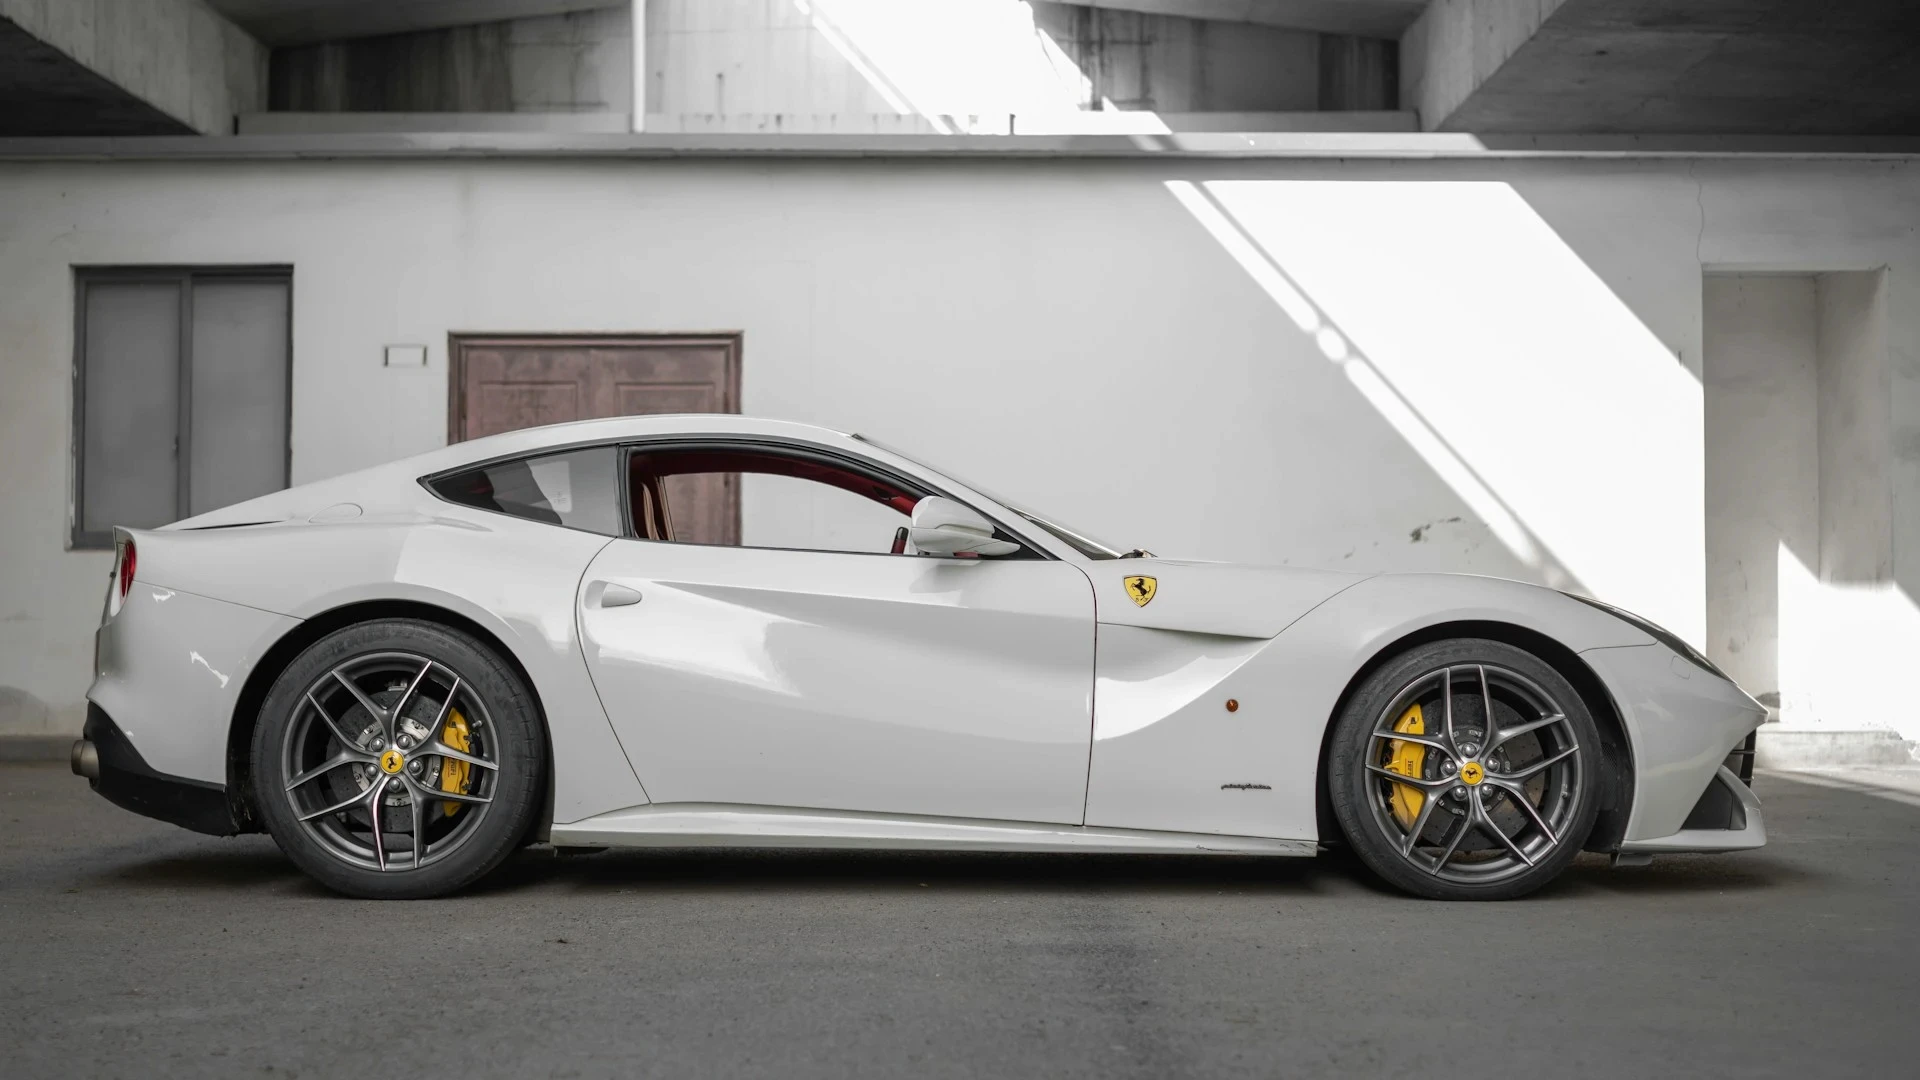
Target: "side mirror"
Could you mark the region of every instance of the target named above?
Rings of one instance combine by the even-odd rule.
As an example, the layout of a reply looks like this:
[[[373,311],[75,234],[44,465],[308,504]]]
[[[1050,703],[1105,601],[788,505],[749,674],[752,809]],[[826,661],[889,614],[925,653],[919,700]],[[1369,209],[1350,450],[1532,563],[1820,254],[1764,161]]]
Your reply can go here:
[[[965,555],[1004,555],[1020,549],[1018,544],[994,538],[993,524],[978,513],[958,502],[937,495],[921,498],[915,505],[911,519],[910,538],[919,553],[948,556]]]

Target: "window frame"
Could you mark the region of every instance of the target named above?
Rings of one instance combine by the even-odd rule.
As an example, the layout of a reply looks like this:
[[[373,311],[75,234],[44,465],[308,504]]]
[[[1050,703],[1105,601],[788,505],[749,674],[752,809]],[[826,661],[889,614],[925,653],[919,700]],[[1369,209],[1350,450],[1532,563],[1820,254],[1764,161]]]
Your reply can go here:
[[[84,519],[87,376],[87,319],[90,289],[96,285],[173,283],[178,287],[177,406],[174,453],[176,464],[175,521],[190,517],[194,286],[200,282],[284,285],[288,292],[287,318],[285,419],[286,441],[281,459],[287,486],[291,486],[293,371],[293,265],[287,264],[191,265],[136,265],[72,266],[74,331],[73,336],[71,459],[71,494],[67,550],[110,550],[113,546],[112,526],[88,531]]]
[[[633,539],[631,506],[626,474],[626,451],[621,441],[598,441],[567,445],[516,454],[502,455],[417,477],[416,482],[434,499],[466,510],[497,515],[529,524],[564,529],[607,539]],[[515,462],[529,463],[545,459],[578,454],[603,449],[613,451],[619,533],[610,534],[559,521],[548,522],[501,509],[493,509],[459,501],[443,493],[436,485],[453,478]]]
[[[944,488],[871,459],[817,445],[764,436],[694,435],[664,435],[647,438],[603,439],[496,455],[417,477],[416,482],[435,500],[483,513],[495,513],[521,521],[586,532],[571,526],[542,522],[459,503],[441,494],[434,485],[444,479],[509,461],[524,460],[608,446],[619,451],[618,488],[622,534],[608,539],[743,551],[793,551],[832,555],[899,557],[887,552],[845,552],[816,549],[709,544],[678,540],[655,540],[634,534],[629,459],[634,452],[657,452],[679,450],[755,450],[816,461],[859,472],[871,473],[899,487],[948,498],[982,514],[995,526],[997,536],[1016,542],[1030,555],[999,556],[995,559],[1062,561],[1059,555],[967,500],[958,498]]]
[[[636,452],[650,453],[711,450],[755,450],[778,456],[809,460],[859,473],[870,474],[906,491],[918,491],[952,500],[975,510],[995,526],[996,536],[1019,543],[1023,553],[992,557],[996,560],[1020,561],[1029,559],[1056,560],[1053,554],[1007,526],[996,517],[930,483],[871,460],[830,449],[772,438],[747,436],[743,437],[670,437],[623,441],[621,485],[625,499],[631,475],[629,458]],[[633,535],[630,513],[624,524],[629,534],[624,538],[646,543],[667,543],[693,547],[735,549],[745,551],[788,551],[838,555],[901,557],[888,552],[859,552],[738,544],[705,544],[682,540],[659,541]]]

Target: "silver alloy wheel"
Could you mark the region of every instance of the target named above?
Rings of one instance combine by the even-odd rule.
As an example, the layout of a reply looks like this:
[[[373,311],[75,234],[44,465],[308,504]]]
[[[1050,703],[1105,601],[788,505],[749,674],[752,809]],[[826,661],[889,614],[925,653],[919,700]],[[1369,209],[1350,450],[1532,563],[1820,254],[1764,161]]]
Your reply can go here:
[[[1568,839],[1579,800],[1585,756],[1564,711],[1539,684],[1502,665],[1454,664],[1420,675],[1401,689],[1373,724],[1365,757],[1367,801],[1379,827],[1407,863],[1445,882],[1487,886],[1525,873]],[[1427,715],[1439,712],[1440,731],[1395,730],[1415,704]],[[1420,793],[1418,811],[1407,814],[1410,792]],[[1410,747],[1419,759],[1417,766],[1399,754]],[[1396,787],[1402,800],[1396,813]]]
[[[493,724],[483,701],[446,665],[412,652],[381,652],[353,658],[328,670],[305,689],[287,726],[281,749],[285,796],[299,827],[337,859],[362,869],[409,872],[450,856],[476,833],[489,812],[498,771]],[[468,747],[447,745],[449,731],[463,731]]]

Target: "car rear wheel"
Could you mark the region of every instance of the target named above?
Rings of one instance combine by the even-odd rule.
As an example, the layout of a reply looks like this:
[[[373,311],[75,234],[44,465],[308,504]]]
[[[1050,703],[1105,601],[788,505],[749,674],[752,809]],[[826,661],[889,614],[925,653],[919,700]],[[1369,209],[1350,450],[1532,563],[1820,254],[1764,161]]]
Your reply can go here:
[[[1597,816],[1601,745],[1593,720],[1578,693],[1552,666],[1522,649],[1490,639],[1457,639],[1418,646],[1389,661],[1367,678],[1336,720],[1328,760],[1328,795],[1343,832],[1359,858],[1380,877],[1407,892],[1438,899],[1508,899],[1531,893],[1561,872],[1583,846]]]
[[[251,749],[257,801],[275,843],[303,870],[333,890],[364,898],[409,899],[440,895],[469,885],[500,864],[527,833],[535,814],[544,747],[533,697],[518,675],[487,647],[459,631],[416,619],[370,621],[334,632],[308,648],[281,674],[266,698]]]

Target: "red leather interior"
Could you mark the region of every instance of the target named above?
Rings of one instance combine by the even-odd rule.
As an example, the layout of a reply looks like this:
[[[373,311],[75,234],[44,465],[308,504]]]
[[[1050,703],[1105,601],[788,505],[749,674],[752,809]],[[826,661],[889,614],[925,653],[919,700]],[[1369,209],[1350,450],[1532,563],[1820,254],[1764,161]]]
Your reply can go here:
[[[667,477],[690,474],[735,473],[778,475],[827,484],[884,504],[901,513],[910,515],[919,497],[899,487],[831,463],[746,449],[689,449],[633,452],[629,457],[629,493],[633,507],[635,535],[655,539],[671,539],[669,517],[661,481]]]

